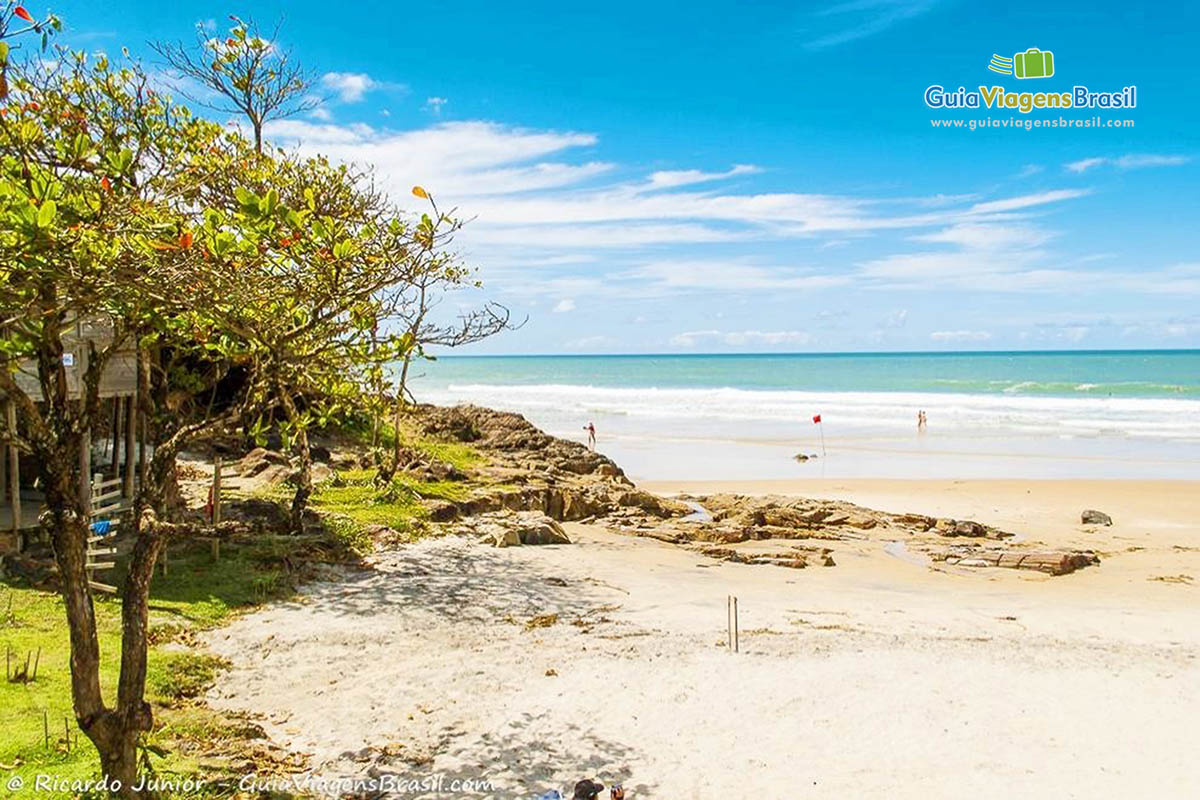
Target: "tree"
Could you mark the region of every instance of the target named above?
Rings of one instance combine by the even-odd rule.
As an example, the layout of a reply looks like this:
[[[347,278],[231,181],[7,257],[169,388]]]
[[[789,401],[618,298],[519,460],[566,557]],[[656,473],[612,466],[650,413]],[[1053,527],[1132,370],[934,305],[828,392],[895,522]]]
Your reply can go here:
[[[0,391],[17,407],[25,429],[4,434],[36,458],[48,508],[41,521],[52,542],[69,627],[73,702],[79,726],[99,750],[103,772],[130,788],[136,775],[136,742],[153,722],[145,700],[147,609],[149,582],[162,540],[162,530],[153,524],[139,525],[122,596],[122,658],[116,705],[109,707],[100,691],[100,654],[85,558],[89,521],[80,486],[88,481],[79,468],[90,429],[98,423],[100,377],[113,354],[144,337],[175,337],[172,300],[197,280],[186,219],[163,198],[183,195],[187,173],[178,168],[190,150],[202,151],[222,134],[218,126],[197,120],[154,95],[143,72],[63,51],[52,71],[39,64],[17,66],[8,103],[0,112]],[[64,330],[82,319],[108,328],[107,338],[90,344],[78,399],[73,399],[64,362]],[[21,363],[36,365],[38,393],[31,397],[14,377]]]
[[[231,16],[234,24],[224,39],[210,36],[203,26],[198,26],[196,42],[190,46],[180,42],[156,42],[151,45],[167,64],[185,78],[193,80],[216,95],[215,101],[204,94],[184,90],[184,95],[195,104],[223,113],[236,113],[245,117],[251,126],[256,153],[263,153],[263,127],[268,121],[290,117],[311,110],[320,104],[321,98],[308,95],[314,80],[278,42],[280,24],[267,36],[263,36],[256,22]]]
[[[453,348],[480,341],[511,327],[509,310],[500,304],[490,303],[461,313],[452,321],[438,319],[434,313],[449,291],[479,286],[473,272],[450,247],[463,223],[451,214],[441,213],[433,197],[423,187],[415,186],[412,191],[415,196],[428,202],[432,213],[423,213],[416,228],[412,275],[405,283],[396,285],[381,301],[381,320],[393,333],[381,339],[375,335],[373,354],[377,367],[374,373],[376,406],[386,405],[384,395],[384,368],[400,365],[392,390],[392,401],[394,434],[390,459],[377,461],[376,484],[382,486],[389,484],[404,460],[404,448],[400,434],[404,412],[411,397],[408,381],[411,365],[416,358],[433,358],[426,349],[432,347]]]
[[[53,545],[70,634],[72,694],[78,725],[99,750],[102,771],[132,797],[137,771],[137,743],[154,721],[145,694],[149,589],[155,563],[167,538],[186,529],[172,520],[168,493],[178,452],[189,443],[248,424],[261,433],[263,416],[281,412],[283,429],[302,465],[291,518],[297,528],[312,486],[307,430],[355,406],[385,363],[417,357],[424,345],[470,341],[507,325],[507,313],[494,307],[439,326],[430,315],[443,291],[469,283],[467,269],[445,248],[459,224],[437,212],[415,220],[397,211],[360,171],[324,160],[289,155],[200,118],[154,93],[142,69],[60,50],[50,69],[40,62],[13,65],[12,91],[0,109],[0,394],[18,407],[21,429],[0,428],[0,436],[35,456],[48,508],[41,521]],[[122,589],[122,652],[116,703],[110,705],[100,693],[100,654],[85,558],[89,530],[79,465],[100,411],[100,379],[108,362],[127,347],[139,353],[139,403],[152,423],[153,455],[134,502],[134,543]],[[65,364],[64,330],[82,320],[105,328],[107,335],[89,345],[78,397],[72,389]],[[28,392],[15,373],[33,365],[37,389]],[[204,393],[207,403],[177,405],[173,398]],[[407,393],[404,370],[397,394],[400,406]]]
[[[8,65],[12,48],[9,40],[34,34],[40,37],[41,46],[44,50],[48,45],[50,36],[61,30],[61,21],[56,15],[48,14],[42,19],[37,19],[22,5],[14,0],[7,0],[0,11],[0,101],[8,96],[8,84],[7,79]]]

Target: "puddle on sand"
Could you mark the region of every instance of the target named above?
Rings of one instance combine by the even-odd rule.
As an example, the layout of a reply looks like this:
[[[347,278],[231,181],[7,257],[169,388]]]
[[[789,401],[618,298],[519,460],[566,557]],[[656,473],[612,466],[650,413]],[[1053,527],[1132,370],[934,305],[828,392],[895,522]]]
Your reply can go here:
[[[688,500],[681,500],[681,502],[693,509],[692,513],[680,518],[679,521],[684,522],[708,523],[714,521],[710,512],[698,503]]]
[[[901,540],[896,540],[885,543],[884,548],[885,553],[908,563],[920,566],[929,566],[933,561],[928,557],[922,554],[912,552],[908,550],[905,542]]]

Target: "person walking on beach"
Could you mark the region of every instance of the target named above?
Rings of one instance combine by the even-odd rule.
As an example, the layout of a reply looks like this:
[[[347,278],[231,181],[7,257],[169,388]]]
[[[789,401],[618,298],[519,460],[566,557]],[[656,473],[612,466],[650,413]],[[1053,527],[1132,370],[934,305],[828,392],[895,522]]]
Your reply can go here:
[[[594,451],[596,446],[596,436],[594,424],[590,421],[584,428],[588,435],[588,446],[590,450]]]
[[[927,426],[927,422],[926,413],[922,410],[918,410],[917,427],[919,433],[925,433]]]

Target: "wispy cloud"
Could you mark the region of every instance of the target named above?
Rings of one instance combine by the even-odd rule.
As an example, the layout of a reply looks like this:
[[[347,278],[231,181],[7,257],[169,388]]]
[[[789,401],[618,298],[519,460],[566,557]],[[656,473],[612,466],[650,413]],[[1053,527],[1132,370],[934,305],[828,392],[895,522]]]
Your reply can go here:
[[[1180,166],[1190,162],[1192,157],[1183,155],[1147,154],[1128,154],[1123,156],[1113,157],[1091,157],[1082,159],[1064,164],[1064,170],[1079,174],[1098,167],[1108,166],[1121,170],[1127,170],[1154,167]]]
[[[396,90],[407,90],[402,84],[398,84],[379,81],[364,73],[330,72],[323,75],[320,80],[320,85],[326,90],[334,93],[342,103],[351,104],[363,101],[369,92],[385,89]]]
[[[671,337],[668,343],[673,346],[689,348],[707,344],[720,344],[731,347],[752,347],[757,346],[778,347],[786,345],[798,346],[812,343],[812,336],[808,332],[795,330],[761,331],[755,330],[727,331],[711,330],[684,331]]]
[[[824,49],[868,37],[882,32],[901,22],[924,14],[936,5],[935,0],[854,0],[822,9],[814,15],[813,26],[829,30],[805,43],[808,49]]]
[[[552,310],[555,313],[566,313],[575,310],[576,306],[575,301],[571,298],[564,298],[555,305]]]
[[[977,343],[989,341],[993,338],[991,332],[976,330],[948,330],[946,331],[935,331],[929,334],[930,340],[940,343],[968,343],[972,342]]]
[[[444,106],[449,102],[447,98],[436,96],[431,96],[426,99],[424,108],[435,116],[440,116]]]
[[[754,174],[761,172],[761,168],[753,165],[739,164],[724,172],[706,172],[694,169],[686,170],[660,171],[653,172],[650,176],[647,188],[652,189],[672,188],[682,186],[718,181],[741,175]]]

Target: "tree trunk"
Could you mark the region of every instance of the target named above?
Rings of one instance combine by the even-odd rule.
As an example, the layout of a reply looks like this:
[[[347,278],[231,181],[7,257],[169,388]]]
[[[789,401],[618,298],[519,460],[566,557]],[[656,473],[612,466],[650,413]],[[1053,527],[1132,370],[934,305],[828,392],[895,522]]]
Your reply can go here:
[[[151,720],[149,708],[141,699],[141,689],[144,685],[145,638],[143,621],[140,654],[143,664],[136,703],[127,703],[139,713],[126,715],[105,707],[100,686],[100,652],[93,605],[86,568],[86,549],[89,532],[88,517],[83,512],[78,491],[78,452],[83,437],[69,436],[65,446],[57,449],[53,462],[43,465],[48,510],[43,518],[53,545],[67,617],[71,650],[71,689],[77,724],[99,752],[103,774],[121,797],[137,798],[137,742],[141,731],[149,729]],[[126,635],[123,661],[138,654],[139,648],[129,643]],[[120,694],[133,697],[127,684],[123,665]],[[143,610],[147,607],[144,593],[140,598]]]
[[[99,751],[102,773],[113,793],[122,798],[141,798],[149,794],[136,791],[134,787],[139,786],[137,745],[139,732],[124,726],[113,726],[106,729],[106,733],[101,737],[88,735]]]
[[[307,429],[302,420],[294,402],[286,387],[279,387],[279,394],[289,421],[295,428],[293,443],[293,449],[299,459],[299,468],[296,478],[296,488],[291,508],[289,525],[292,532],[303,533],[303,515],[313,491],[312,472],[312,458]]]
[[[393,421],[393,438],[392,457],[390,462],[380,465],[377,471],[375,482],[377,486],[382,488],[390,484],[397,470],[406,451],[401,442],[401,428],[404,409],[406,405],[405,397],[407,376],[412,357],[405,357],[400,378],[397,385]]]

